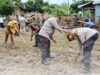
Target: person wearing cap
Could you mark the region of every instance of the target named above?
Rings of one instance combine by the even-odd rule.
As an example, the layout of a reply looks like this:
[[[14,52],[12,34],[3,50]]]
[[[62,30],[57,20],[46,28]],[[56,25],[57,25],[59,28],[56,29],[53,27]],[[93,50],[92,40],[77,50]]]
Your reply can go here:
[[[5,44],[8,40],[9,35],[10,35],[11,41],[11,45],[14,45],[14,38],[13,38],[15,34],[18,34],[18,28],[19,30],[18,23],[16,20],[12,20],[8,22],[5,32],[5,42],[4,42]]]
[[[77,40],[79,45],[79,48],[78,51],[79,49],[78,54],[77,58],[79,56],[80,52],[80,50],[83,50],[83,58],[84,68],[80,71],[83,73],[89,73],[90,72],[90,68],[91,64],[90,65],[91,61],[91,52],[95,42],[98,38],[99,34],[97,30],[85,27],[81,28],[77,28],[73,29],[70,31],[69,32],[67,36],[68,40],[71,41],[75,40],[76,39]]]
[[[51,43],[50,45],[50,40],[54,40],[53,41],[55,44],[56,42],[53,37],[53,35],[56,29],[57,30],[60,32],[67,32],[67,30],[63,29],[59,26],[61,19],[61,17],[59,16],[56,17],[52,17],[46,20],[43,26],[39,32],[39,44],[38,45],[41,51],[41,58],[42,56],[41,62],[42,64],[47,65],[49,64],[47,60],[49,58],[53,58],[50,54],[50,49]]]

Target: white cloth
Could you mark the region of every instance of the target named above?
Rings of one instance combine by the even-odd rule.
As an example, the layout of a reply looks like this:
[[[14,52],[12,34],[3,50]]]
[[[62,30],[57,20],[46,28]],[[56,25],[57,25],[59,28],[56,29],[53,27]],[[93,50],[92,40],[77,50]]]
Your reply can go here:
[[[3,18],[0,18],[0,23],[3,23]]]
[[[25,33],[26,22],[27,22],[26,18],[25,18],[21,16],[19,16],[20,28],[21,28],[20,31],[21,33]]]
[[[26,19],[25,18],[20,16],[19,18],[20,24],[20,25],[25,26],[26,24]]]

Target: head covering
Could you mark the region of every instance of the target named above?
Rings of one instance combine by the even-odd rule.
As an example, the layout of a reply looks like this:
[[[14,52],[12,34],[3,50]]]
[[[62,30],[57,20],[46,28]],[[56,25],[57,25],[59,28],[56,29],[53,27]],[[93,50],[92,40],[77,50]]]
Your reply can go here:
[[[76,33],[76,29],[72,29],[70,33],[70,34],[75,35]]]
[[[17,24],[18,26],[18,24],[17,20],[12,20],[13,25],[14,24]]]
[[[13,20],[8,22],[8,26],[10,26],[10,31],[13,33],[15,33],[17,29],[18,23],[16,20]]]

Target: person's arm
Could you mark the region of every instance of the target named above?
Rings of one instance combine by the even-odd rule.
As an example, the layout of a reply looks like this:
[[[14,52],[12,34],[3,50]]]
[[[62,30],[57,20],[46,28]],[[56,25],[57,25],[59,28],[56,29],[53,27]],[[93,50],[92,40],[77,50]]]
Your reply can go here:
[[[82,23],[83,25],[85,21],[81,20],[78,20],[78,22]]]
[[[80,40],[78,39],[80,38],[77,38],[78,44],[77,42],[76,52],[77,50],[75,57],[75,64],[78,60],[78,59],[80,56],[82,49],[82,44]]]
[[[79,56],[82,50],[82,44],[78,39],[77,50],[77,54],[78,52]]]
[[[60,32],[66,32],[66,30],[65,30],[59,26],[59,25],[56,20],[53,20],[52,23],[51,23],[54,28]]]
[[[56,42],[56,40],[52,37],[54,36],[50,36],[50,38],[55,44]]]

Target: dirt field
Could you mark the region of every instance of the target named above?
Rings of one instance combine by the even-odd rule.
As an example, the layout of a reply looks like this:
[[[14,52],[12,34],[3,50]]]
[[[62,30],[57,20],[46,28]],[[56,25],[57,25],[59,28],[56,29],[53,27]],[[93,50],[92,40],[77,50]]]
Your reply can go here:
[[[83,65],[78,62],[75,64],[71,58],[69,62],[67,62],[67,60],[66,56],[69,52],[69,51],[67,47],[68,46],[69,46],[74,49],[75,49],[76,43],[76,41],[72,42],[67,42],[66,38],[61,34],[57,32],[55,33],[54,37],[57,41],[57,44],[54,44],[52,41],[51,49],[51,53],[55,58],[51,60],[49,60],[50,64],[51,65],[41,65],[40,60],[40,50],[38,48],[34,48],[32,47],[34,43],[35,42],[31,42],[29,38],[30,33],[27,33],[27,34],[23,36],[26,41],[24,42],[21,37],[16,37],[15,44],[15,45],[12,49],[10,46],[10,41],[5,45],[3,45],[4,39],[4,32],[1,32],[0,30],[0,75],[85,75],[80,73],[79,74],[79,69],[80,70],[82,66]],[[88,75],[99,75],[100,75],[100,38],[99,38],[94,47],[92,54],[92,73]],[[70,53],[72,57],[73,59],[73,56],[71,52]],[[85,74],[87,75],[89,74]]]

